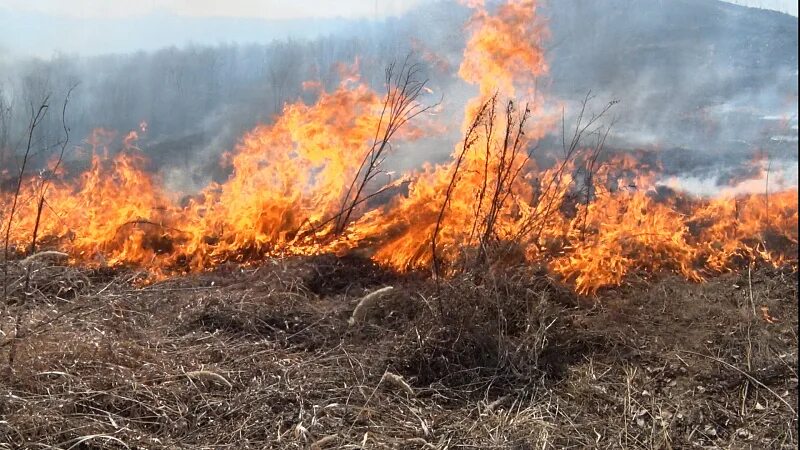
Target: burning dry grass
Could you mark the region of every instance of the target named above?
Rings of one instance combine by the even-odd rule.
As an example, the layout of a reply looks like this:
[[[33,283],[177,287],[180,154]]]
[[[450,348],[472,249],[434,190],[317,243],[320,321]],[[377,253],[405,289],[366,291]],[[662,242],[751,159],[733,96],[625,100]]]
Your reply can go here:
[[[325,155],[317,166],[296,155],[259,162],[248,159],[273,146],[274,132],[290,140],[290,131],[270,128],[257,132],[271,136],[248,136],[237,150],[242,167],[262,169],[258,174],[236,172],[225,186],[214,186],[184,206],[177,206],[143,168],[140,160],[126,152],[110,160],[95,156],[91,169],[74,182],[54,182],[47,197],[48,210],[38,213],[37,178],[25,179],[14,220],[2,215],[12,252],[27,254],[34,242],[38,249],[55,249],[67,253],[70,263],[94,267],[137,266],[157,275],[204,271],[229,261],[260,261],[270,256],[319,254],[335,250],[339,255],[358,249],[371,253],[374,261],[400,271],[423,269],[447,276],[482,265],[522,260],[545,267],[584,295],[623,283],[628,275],[637,271],[678,273],[695,282],[760,260],[776,266],[796,263],[798,207],[796,190],[703,199],[657,186],[658,172],[631,155],[617,154],[598,161],[596,153],[575,153],[547,169],[538,169],[521,139],[528,109],[517,117],[513,102],[509,102],[504,121],[496,117],[494,97],[478,112],[455,162],[415,175],[408,196],[398,196],[368,211],[356,208],[361,216],[346,225],[334,224],[342,195],[331,192],[334,177],[344,191],[353,161],[339,161],[335,155],[355,153],[347,147],[317,149]],[[14,204],[14,197],[0,192],[0,207]],[[313,144],[300,137],[282,149]],[[312,187],[324,173],[321,168],[332,170],[321,187]],[[587,169],[592,176],[589,181],[578,179]],[[298,179],[300,172],[316,181]],[[506,124],[506,140],[498,128]],[[31,237],[32,230],[38,230],[38,241]],[[600,168],[586,169],[597,162]]]
[[[524,268],[439,282],[369,270],[370,262],[323,257],[286,260],[244,269],[230,265],[215,272],[138,287],[129,282],[133,273],[82,272],[79,278],[90,281],[74,288],[68,298],[57,291],[40,289],[3,316],[0,441],[8,448],[518,448],[671,448],[701,446],[708,448],[791,448],[796,446],[797,355],[796,274],[765,268],[716,278],[704,284],[689,284],[677,278],[631,284],[605,293],[600,303],[586,304],[547,277]],[[347,324],[363,295],[390,284],[394,287],[362,324]],[[11,313],[23,315],[12,371],[6,364],[14,320]],[[65,273],[65,285],[76,277]],[[351,273],[345,284],[338,275]]]
[[[465,104],[461,140],[455,144],[449,161],[395,178],[381,165],[394,146],[442,129],[443,124],[425,114],[435,109],[419,67],[409,60],[387,67],[383,97],[356,77],[355,70],[344,70],[336,90],[318,92],[314,103],[288,102],[273,123],[254,127],[223,157],[231,176],[179,201],[148,167],[133,131],[117,142],[108,130],[98,130],[87,141],[92,162],[84,173],[67,174],[61,164],[69,135],[62,109],[65,139],[58,159],[37,176],[22,163],[14,192],[0,192],[0,223],[7,260],[10,249],[25,255],[45,248],[67,252],[71,263],[94,267],[136,266],[158,276],[207,271],[227,262],[260,262],[272,256],[342,254],[357,249],[370,252],[374,261],[398,271],[429,270],[437,276],[453,276],[483,267],[522,261],[544,267],[584,295],[619,284],[637,272],[672,272],[694,281],[742,267],[754,259],[777,266],[796,262],[798,207],[796,189],[743,196],[736,186],[710,200],[659,188],[659,171],[631,153],[608,155],[602,150],[611,127],[602,123],[615,100],[593,114],[588,94],[574,124],[562,123],[562,148],[539,149],[538,142],[553,131],[557,123],[535,86],[548,69],[543,45],[547,32],[534,0],[510,0],[494,5],[472,0],[473,15],[466,29],[469,35],[458,74],[480,92]],[[31,138],[48,106],[45,100],[29,127],[25,162],[31,149]],[[768,171],[757,170],[747,186],[770,180]],[[407,194],[390,196],[402,185],[407,186]]]

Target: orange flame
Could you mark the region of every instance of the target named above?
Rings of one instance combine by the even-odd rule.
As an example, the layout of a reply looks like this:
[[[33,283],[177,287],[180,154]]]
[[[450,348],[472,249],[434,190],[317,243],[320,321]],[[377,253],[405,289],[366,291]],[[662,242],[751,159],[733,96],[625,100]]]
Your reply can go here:
[[[481,0],[465,1],[475,11],[468,25],[470,35],[459,73],[465,81],[478,86],[478,95],[466,105],[463,129],[468,138],[454,147],[450,163],[425,166],[421,172],[394,179],[397,185],[410,180],[408,196],[399,196],[370,211],[362,205],[358,218],[339,235],[331,224],[381,122],[382,98],[359,81],[354,67],[340,67],[342,83],[334,92],[325,92],[319,83],[307,82],[306,87],[320,93],[313,105],[288,103],[273,124],[256,126],[224,157],[232,172],[225,182],[212,184],[188,201],[178,202],[147,169],[147,162],[135,142],[147,129],[146,121],[122,138],[123,151],[112,157],[108,156],[115,134],[97,129],[87,141],[91,154],[89,169],[69,182],[63,172],[24,179],[18,208],[11,223],[10,244],[21,252],[29,250],[34,229],[40,246],[66,250],[74,263],[93,265],[131,264],[151,269],[155,274],[205,270],[227,260],[252,261],[271,255],[306,254],[362,248],[371,249],[374,260],[400,270],[427,269],[440,262],[447,272],[480,253],[487,263],[540,263],[584,294],[623,283],[629,274],[671,271],[696,281],[756,259],[776,265],[797,262],[789,255],[798,243],[798,205],[796,188],[767,194],[745,194],[736,186],[712,199],[661,189],[657,172],[633,155],[616,156],[603,163],[589,179],[580,178],[587,156],[557,161],[550,168],[539,168],[527,152],[554,124],[543,112],[542,98],[522,106],[505,101],[520,94],[530,99],[537,79],[548,71],[541,45],[547,34],[534,0],[509,0],[491,12]],[[407,127],[395,138],[413,141],[436,127]],[[6,228],[13,193],[0,193],[2,228]],[[755,170],[752,179],[737,181],[737,186],[759,182],[763,171]]]

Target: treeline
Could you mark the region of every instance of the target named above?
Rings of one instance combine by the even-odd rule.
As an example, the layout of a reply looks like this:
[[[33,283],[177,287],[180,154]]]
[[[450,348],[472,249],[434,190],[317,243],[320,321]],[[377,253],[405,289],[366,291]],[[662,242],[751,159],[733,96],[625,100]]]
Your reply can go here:
[[[213,150],[205,148],[213,144],[217,153],[230,147],[241,133],[258,123],[269,123],[287,101],[313,101],[318,91],[304,88],[305,81],[319,82],[326,90],[334,89],[339,82],[342,67],[357,64],[362,80],[380,90],[385,65],[412,52],[431,77],[449,78],[451,74],[444,73],[441,62],[434,59],[419,37],[426,34],[435,35],[428,23],[435,22],[440,29],[457,30],[465,18],[434,4],[423,20],[416,16],[377,22],[357,21],[348,32],[309,40],[287,39],[265,44],[169,47],[158,51],[91,57],[57,55],[47,60],[37,59],[0,63],[0,168],[7,170],[15,167],[13,152],[18,151],[30,118],[30,111],[49,96],[49,113],[36,131],[33,167],[41,166],[50,150],[63,136],[61,108],[66,93],[74,86],[67,110],[67,120],[73,141],[86,138],[94,128],[104,128],[122,133],[139,128],[141,121],[147,122],[147,139],[154,147],[169,147],[169,154],[156,151],[154,157],[168,160],[197,154],[201,157]],[[439,52],[459,53],[462,43],[452,38]]]
[[[13,171],[32,109],[49,93],[51,108],[35,135],[32,167],[40,167],[62,137],[61,106],[67,91],[76,84],[66,115],[74,144],[87,137],[93,128],[102,127],[124,133],[146,120],[148,128],[143,148],[157,165],[180,168],[182,173],[213,170],[220,153],[232,147],[243,132],[258,123],[269,122],[288,100],[314,101],[315,90],[303,90],[303,82],[313,80],[331,90],[339,81],[337,66],[359,61],[362,79],[381,91],[385,64],[414,50],[431,81],[430,88],[445,95],[445,115],[460,123],[461,102],[473,95],[458,82],[456,73],[467,34],[463,29],[470,11],[456,1],[428,2],[405,16],[378,22],[356,20],[343,32],[310,40],[286,40],[257,44],[170,47],[158,51],[95,57],[57,55],[49,59],[10,60],[0,55],[0,171]],[[771,135],[796,135],[796,129],[776,129],[762,117],[783,116],[797,108],[797,18],[710,0],[673,0],[653,3],[634,0],[560,0],[541,4],[541,13],[548,18],[547,59],[551,70],[540,86],[551,98],[567,102],[568,115],[589,89],[603,100],[618,99],[620,119],[608,144],[623,148],[638,147],[697,149],[707,153],[745,154],[770,143]]]

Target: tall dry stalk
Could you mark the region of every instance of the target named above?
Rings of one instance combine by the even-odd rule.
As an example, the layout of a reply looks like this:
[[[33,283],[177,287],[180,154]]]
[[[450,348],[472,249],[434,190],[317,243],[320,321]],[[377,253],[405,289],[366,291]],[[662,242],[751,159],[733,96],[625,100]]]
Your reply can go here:
[[[526,241],[531,242],[538,246],[541,242],[541,237],[547,224],[547,218],[560,206],[557,193],[562,192],[566,187],[564,183],[568,171],[577,158],[586,135],[596,134],[600,131],[599,123],[618,102],[617,100],[611,101],[598,113],[593,113],[587,120],[587,110],[593,97],[590,90],[582,101],[580,110],[577,116],[574,129],[567,141],[566,112],[562,109],[562,151],[561,160],[557,163],[552,175],[543,188],[538,191],[531,208],[534,212],[518,229],[514,237],[515,241]],[[605,144],[605,139],[610,131],[610,125],[603,134],[605,135],[596,147],[593,158],[595,162],[590,165],[592,172],[597,170],[596,162]],[[593,173],[589,178],[593,181]]]
[[[12,199],[12,203],[8,215],[8,219],[6,224],[4,240],[4,264],[3,271],[4,275],[3,290],[3,302],[7,304],[8,296],[8,266],[10,254],[10,239],[13,222],[17,209],[18,203],[33,142],[33,138],[35,131],[44,119],[49,107],[49,93],[42,101],[38,109],[34,109],[33,105],[31,105],[31,116],[27,130],[27,140],[16,182],[16,186]]]
[[[52,175],[56,175],[63,161],[64,155],[70,139],[70,130],[66,123],[66,111],[72,91],[78,86],[75,83],[67,92],[62,107],[61,122],[64,133],[64,139],[59,141],[60,150],[58,156],[52,168],[47,171]],[[51,182],[49,177],[43,176],[39,191],[36,216],[29,252],[30,256],[35,253],[37,240],[41,217],[45,203],[46,195]]]
[[[476,259],[465,263],[483,267],[491,262],[489,257],[502,260],[513,247],[501,248],[495,244],[504,237],[498,235],[497,226],[519,184],[519,176],[530,166],[529,162],[538,148],[525,138],[525,127],[530,118],[531,111],[527,103],[523,109],[517,109],[515,101],[507,100],[504,105],[503,116],[498,117],[498,95],[495,94],[481,105],[467,128],[461,149],[456,157],[431,238],[432,271],[435,278],[441,275],[442,267],[438,241],[448,206],[464,170],[463,163],[469,151],[481,151],[482,166],[469,168],[480,176],[475,192],[474,216],[469,234],[462,245],[478,249]],[[581,157],[583,142],[587,136],[593,135],[597,137],[594,145],[588,148],[585,160],[586,182],[585,203],[590,203],[593,197],[594,175],[599,167],[600,157],[613,124],[606,126],[598,125],[600,121],[617,102],[611,101],[598,113],[587,118],[588,105],[592,97],[590,92],[584,99],[571,135],[567,135],[565,114],[562,112],[562,159],[543,186],[534,186],[535,191],[530,206],[534,213],[520,224],[510,239],[514,242],[537,243],[546,225],[548,217],[560,208],[562,197],[558,194],[566,189],[564,182],[573,178],[567,176]],[[582,227],[584,235],[589,212],[584,210]],[[480,149],[473,149],[478,141],[482,144]]]
[[[27,139],[25,148],[17,177],[17,181],[6,225],[4,240],[3,288],[3,305],[8,307],[9,301],[8,301],[9,273],[8,269],[10,254],[10,237],[14,219],[25,177],[25,173],[31,152],[35,131],[43,121],[47,113],[49,106],[49,93],[42,101],[37,110],[31,104],[31,116],[27,130]],[[20,337],[23,320],[23,306],[22,301],[16,306],[17,310],[14,325],[14,335],[11,339],[11,344],[8,355],[8,369],[13,372],[13,368],[16,352],[16,344]],[[27,286],[27,275],[26,277],[26,288]]]
[[[608,137],[614,125],[613,119],[610,124],[603,129],[599,128],[594,132],[596,139],[594,145],[589,149],[589,153],[584,168],[584,197],[585,207],[582,219],[580,239],[585,243],[589,211],[589,206],[595,196],[596,185],[595,176],[599,167],[599,158],[603,151]]]
[[[499,123],[497,115],[498,94],[495,94],[482,104],[476,113],[466,131],[462,146],[453,166],[453,170],[434,229],[431,240],[433,275],[439,277],[441,269],[439,257],[437,253],[438,237],[446,211],[456,186],[459,181],[463,162],[468,152],[472,150],[476,142],[483,139],[483,167],[474,170],[479,170],[481,174],[481,183],[476,193],[476,201],[472,226],[465,245],[470,246],[476,235],[479,250],[478,263],[486,262],[488,258],[488,249],[496,237],[496,225],[513,190],[515,182],[531,156],[534,147],[527,149],[524,133],[525,125],[530,115],[528,105],[519,113],[513,100],[508,100],[505,105],[504,123]],[[497,130],[502,131],[502,137],[498,139]]]
[[[525,125],[530,115],[530,110],[527,103],[522,112],[517,116],[517,111],[513,100],[509,100],[506,105],[505,114],[505,128],[502,142],[498,144],[496,159],[497,165],[493,174],[495,184],[488,205],[489,209],[483,221],[483,227],[480,239],[480,262],[485,262],[488,258],[488,248],[496,233],[495,228],[499,217],[509,197],[513,191],[513,187],[520,173],[526,165],[536,147],[530,147],[528,151],[523,151],[527,144],[523,138]],[[489,173],[484,171],[484,180],[488,179]],[[476,211],[480,215],[480,208]]]
[[[437,253],[437,241],[447,207],[450,202],[452,193],[456,185],[463,160],[467,153],[473,146],[479,137],[477,131],[481,124],[485,124],[487,119],[487,115],[494,111],[497,93],[492,98],[483,104],[476,113],[465,134],[461,150],[454,164],[453,170],[437,219],[431,239],[432,261],[432,268],[434,277],[438,279],[440,272],[439,259]]]
[[[391,140],[397,132],[411,120],[435,107],[440,103],[424,106],[417,101],[428,83],[427,79],[420,79],[421,68],[419,64],[411,63],[409,54],[398,68],[396,62],[389,63],[385,71],[385,80],[387,91],[382,104],[382,108],[372,143],[369,150],[362,159],[361,163],[346,192],[339,212],[336,216],[335,233],[341,233],[346,228],[354,211],[362,201],[362,196],[369,183],[378,175],[382,173],[381,166],[391,148]]]

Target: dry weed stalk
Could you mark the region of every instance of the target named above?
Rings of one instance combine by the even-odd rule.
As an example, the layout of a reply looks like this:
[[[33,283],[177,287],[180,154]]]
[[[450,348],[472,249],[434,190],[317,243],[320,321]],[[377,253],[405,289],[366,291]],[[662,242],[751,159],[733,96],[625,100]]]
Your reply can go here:
[[[484,182],[478,197],[485,198],[485,189],[490,176],[488,162],[490,158],[497,161],[497,167],[491,175],[495,184],[489,199],[488,209],[481,221],[479,244],[479,264],[487,262],[489,257],[487,250],[496,237],[495,227],[499,216],[513,190],[513,186],[519,175],[526,165],[536,147],[531,147],[527,152],[523,152],[523,148],[527,144],[523,138],[525,125],[531,112],[527,103],[522,113],[516,118],[516,108],[513,100],[509,100],[506,105],[505,116],[505,128],[502,143],[494,143],[492,139],[487,138],[486,158],[487,164],[483,174]],[[482,204],[479,204],[476,210],[476,218],[481,212]],[[492,149],[496,155],[490,156]],[[494,118],[494,112],[489,117]],[[498,147],[493,150],[491,146]]]
[[[26,145],[20,165],[15,188],[12,198],[12,203],[8,215],[8,219],[5,227],[4,248],[4,269],[3,300],[5,304],[8,299],[8,265],[10,257],[10,237],[14,219],[17,209],[23,183],[25,179],[25,173],[31,153],[33,142],[33,137],[36,130],[41,124],[45,117],[49,106],[49,95],[46,95],[36,110],[31,104],[31,115],[27,130]]]
[[[588,204],[593,200],[594,176],[600,165],[599,160],[613,124],[603,127],[599,122],[617,102],[609,102],[602,111],[586,119],[588,105],[592,98],[590,91],[584,99],[571,136],[567,141],[566,120],[562,111],[562,155],[560,161],[542,186],[535,186],[536,190],[528,206],[533,213],[518,225],[509,237],[498,236],[497,225],[501,216],[506,213],[510,199],[514,197],[520,175],[531,166],[529,162],[538,148],[525,139],[525,127],[530,118],[531,110],[528,103],[519,111],[513,99],[506,100],[502,116],[498,117],[498,94],[493,95],[479,107],[466,131],[463,142],[454,162],[449,183],[445,191],[431,238],[432,270],[434,277],[442,276],[442,259],[438,252],[438,239],[454,192],[462,176],[464,162],[471,151],[483,152],[475,158],[483,162],[483,166],[469,169],[480,173],[480,180],[475,189],[474,215],[470,232],[461,244],[464,248],[475,248],[476,252],[472,260],[464,260],[463,269],[491,266],[492,259],[499,260],[507,258],[514,245],[503,246],[497,245],[501,239],[524,246],[532,244],[539,246],[541,236],[552,214],[557,212],[563,200],[560,194],[569,189],[565,182],[573,178],[566,175],[577,168],[579,161],[583,161],[585,192],[584,201]],[[583,154],[582,143],[587,136],[596,136],[596,142]],[[585,209],[581,236],[585,235],[589,211]],[[474,148],[479,141],[481,149]]]
[[[12,203],[5,228],[4,245],[3,278],[3,305],[8,307],[9,280],[10,236],[21,193],[26,171],[32,148],[35,131],[41,124],[45,117],[49,107],[49,94],[44,97],[37,110],[31,105],[31,114],[27,130],[26,145],[17,177],[15,189],[12,198]],[[16,353],[16,343],[22,336],[23,311],[24,295],[17,303],[13,335],[8,355],[8,369],[13,372]],[[26,292],[29,286],[29,270],[26,270],[25,281]]]
[[[365,155],[357,171],[346,192],[339,212],[336,216],[335,233],[341,233],[348,224],[355,209],[361,203],[362,195],[371,181],[382,172],[381,166],[391,148],[391,141],[395,134],[411,120],[437,106],[440,103],[425,106],[417,101],[421,93],[425,90],[428,79],[420,80],[421,65],[409,62],[412,55],[408,55],[398,69],[396,62],[390,63],[385,71],[386,95],[383,101],[381,112],[370,149]]]
[[[19,202],[26,171],[31,155],[34,135],[48,114],[50,94],[46,94],[37,109],[31,104],[31,114],[26,134],[26,144],[20,165],[7,222],[5,225],[3,275],[3,305],[9,305],[9,275],[10,239],[12,229]],[[40,254],[35,254],[37,240],[41,216],[46,202],[46,194],[51,180],[43,176],[38,194],[36,219],[32,234],[30,247],[27,252],[29,256],[22,263],[25,271],[24,278],[24,295],[17,302],[17,309],[14,326],[14,334],[8,356],[9,369],[13,371],[13,365],[16,352],[15,342],[22,338],[23,306],[24,300],[30,293],[31,274],[32,264],[38,258],[67,256],[59,252],[44,252]],[[69,129],[66,123],[66,113],[71,93],[77,85],[73,85],[66,94],[63,102],[61,120],[65,137],[56,144],[61,148],[53,168],[47,172],[51,174],[57,173],[62,162],[69,139]]]
[[[553,174],[546,183],[543,189],[538,190],[532,206],[533,213],[518,228],[512,240],[516,242],[531,243],[537,246],[541,246],[541,237],[547,225],[549,216],[560,207],[558,193],[568,188],[565,184],[566,175],[579,157],[585,137],[589,135],[599,136],[587,159],[585,181],[593,184],[587,186],[587,199],[591,199],[595,185],[594,175],[599,168],[597,162],[614,122],[604,129],[599,123],[619,101],[613,99],[598,113],[593,113],[587,118],[587,110],[593,97],[590,90],[582,101],[580,110],[575,121],[575,128],[567,142],[566,113],[562,108],[562,153],[560,161],[553,170]],[[588,219],[584,216],[584,223]]]
[[[70,130],[66,122],[66,113],[72,91],[78,86],[75,83],[67,92],[62,106],[61,117],[61,122],[64,135],[64,139],[59,142],[60,150],[57,158],[52,168],[47,171],[50,175],[56,175],[63,161],[64,155],[70,139]],[[51,181],[49,177],[43,176],[39,189],[39,193],[34,228],[32,232],[32,236],[29,254],[35,253],[41,217],[46,201],[46,195]]]
[[[64,259],[69,258],[67,254],[62,252],[49,250],[50,251],[44,251],[32,254],[21,261],[20,260],[20,264],[24,266],[28,266],[32,263],[38,260],[43,259]]]
[[[215,372],[207,370],[199,370],[183,373],[188,378],[194,380],[206,380],[215,382],[226,386],[230,389],[233,389],[233,384],[221,375]]]
[[[479,108],[465,134],[461,150],[455,162],[452,175],[447,188],[445,192],[443,202],[439,212],[433,233],[431,238],[432,264],[433,275],[438,278],[440,274],[439,259],[437,255],[437,241],[439,233],[441,229],[446,210],[450,202],[452,194],[458,180],[459,172],[464,159],[479,137],[477,133],[480,126],[486,123],[488,113],[493,113],[497,98],[497,93]]]
[[[338,441],[339,437],[337,434],[332,434],[323,437],[315,442],[311,444],[310,448],[313,450],[320,450],[324,448],[328,447],[334,444]]]

